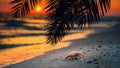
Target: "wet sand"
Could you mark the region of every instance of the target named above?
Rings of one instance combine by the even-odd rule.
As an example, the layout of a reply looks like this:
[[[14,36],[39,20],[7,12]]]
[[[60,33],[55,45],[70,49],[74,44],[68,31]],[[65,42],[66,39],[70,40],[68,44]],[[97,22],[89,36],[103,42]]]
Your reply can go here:
[[[63,41],[59,42],[56,46],[46,46],[46,44],[43,45],[43,43],[35,45],[30,46],[26,46],[21,49],[21,54],[23,54],[27,52],[32,53],[32,52],[36,54],[38,56],[36,56],[33,54],[30,55],[30,56],[26,56],[26,58],[20,62],[18,63],[12,63],[8,66],[3,67],[6,68],[81,68],[79,67],[84,68],[119,68],[120,66],[120,58],[119,60],[120,52],[120,29],[119,25],[120,26],[119,22],[111,22],[109,23],[105,22],[101,24],[99,24],[94,26],[94,28],[82,30],[83,31],[74,31],[76,32],[65,37]],[[79,60],[65,61],[64,59],[71,51],[83,51],[84,53],[84,60]],[[38,41],[38,40],[32,41],[33,42],[38,43]],[[30,40],[29,41],[25,41],[24,39],[24,43],[28,43]],[[14,49],[19,49],[22,47],[18,47]],[[4,41],[2,42],[6,43],[8,42]],[[14,51],[17,53],[20,51]],[[26,60],[27,57],[30,59]],[[40,45],[43,46],[39,48]],[[18,42],[18,41],[16,42],[21,43],[23,42]],[[40,49],[41,48],[43,49],[43,51]],[[14,56],[17,57],[17,54]],[[31,57],[33,58],[29,58],[29,57],[33,56]],[[30,37],[30,38],[34,39],[31,37]],[[23,57],[25,56],[24,54]],[[42,42],[44,42],[43,40]]]

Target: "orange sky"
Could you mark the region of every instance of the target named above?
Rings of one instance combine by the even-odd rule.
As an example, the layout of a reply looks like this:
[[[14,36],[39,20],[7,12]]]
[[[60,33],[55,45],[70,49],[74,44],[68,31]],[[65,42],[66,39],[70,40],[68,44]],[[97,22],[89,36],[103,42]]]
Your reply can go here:
[[[9,5],[10,7],[9,2],[12,0],[0,0],[0,13],[2,11],[3,12],[7,12],[11,10],[8,8],[10,8]]]
[[[120,0],[111,0],[112,2],[111,4],[111,8],[107,14],[108,15],[109,15],[112,16],[110,15],[116,16],[120,16],[120,5],[119,7],[120,3]],[[0,0],[0,11],[1,11],[5,12],[10,11],[10,5],[8,3],[12,0]],[[47,4],[45,4],[46,0],[43,0],[41,4],[39,4],[39,6],[43,7]],[[44,9],[41,9],[43,10],[39,13],[36,14],[44,14]],[[32,12],[33,14],[36,13],[33,9]]]
[[[10,7],[13,7],[8,3],[12,1],[13,0],[0,0],[0,12],[9,12],[10,11]],[[36,6],[40,6],[42,8],[41,11],[40,13],[39,11],[39,13],[35,11],[36,9],[31,10],[31,13],[34,14],[44,14],[45,13],[44,8],[46,4],[46,0],[42,0],[42,2]]]
[[[112,1],[111,4],[111,9],[109,11],[107,15],[111,15],[120,16],[120,0],[110,0]]]

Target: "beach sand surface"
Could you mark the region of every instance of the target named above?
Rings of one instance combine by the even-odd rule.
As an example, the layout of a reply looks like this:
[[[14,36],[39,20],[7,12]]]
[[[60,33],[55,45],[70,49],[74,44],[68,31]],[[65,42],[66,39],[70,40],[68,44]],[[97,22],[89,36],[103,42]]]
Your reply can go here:
[[[110,22],[100,22],[100,23],[95,25],[91,28],[87,29],[84,29],[80,31],[76,29],[77,30],[72,30],[71,33],[67,36],[60,42],[57,45],[53,46],[45,43],[45,41],[46,37],[43,35],[45,30],[40,28],[39,27],[38,25],[31,25],[25,24],[18,27],[12,27],[11,30],[10,32],[8,29],[9,28],[5,28],[2,30],[0,30],[1,34],[2,32],[2,37],[3,35],[7,35],[7,38],[6,36],[1,39],[3,40],[0,40],[2,46],[9,45],[11,47],[6,48],[0,49],[0,67],[7,68],[120,68],[120,35],[120,22],[118,21],[114,21]],[[83,60],[75,60],[67,61],[63,59],[73,51],[77,51],[78,52],[82,51],[84,53],[84,57]],[[16,28],[16,31],[13,30],[13,28]],[[8,26],[13,26],[14,25],[10,25]],[[12,48],[11,46],[15,45]],[[1,22],[5,22],[7,21],[3,21]],[[6,24],[2,24],[2,26],[4,25]],[[10,33],[11,31],[11,35],[9,35]],[[43,27],[43,26],[39,26],[41,27]],[[6,31],[3,30],[7,29],[6,30]]]

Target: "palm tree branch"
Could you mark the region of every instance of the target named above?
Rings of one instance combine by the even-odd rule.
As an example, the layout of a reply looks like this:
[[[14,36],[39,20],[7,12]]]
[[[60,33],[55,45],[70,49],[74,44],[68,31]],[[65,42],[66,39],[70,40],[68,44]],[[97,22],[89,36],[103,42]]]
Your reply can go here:
[[[62,39],[65,35],[69,33],[69,31],[74,27],[74,23],[75,24],[82,28],[86,26],[87,24],[89,25],[93,25],[91,24],[97,23],[100,18],[101,15],[104,15],[105,11],[106,13],[107,11],[110,7],[110,0],[54,0],[54,2],[50,0],[49,1],[49,3],[47,7],[48,9],[48,19],[49,21],[47,27],[48,28],[47,35],[48,36],[47,39],[47,43],[55,44],[61,40],[62,40]]]
[[[30,12],[36,5],[37,4],[41,1],[39,0],[14,0],[9,3],[15,5],[11,8],[12,10],[14,18],[15,17],[21,17],[29,13],[30,13]],[[16,12],[15,8],[16,10],[16,7],[18,12]]]

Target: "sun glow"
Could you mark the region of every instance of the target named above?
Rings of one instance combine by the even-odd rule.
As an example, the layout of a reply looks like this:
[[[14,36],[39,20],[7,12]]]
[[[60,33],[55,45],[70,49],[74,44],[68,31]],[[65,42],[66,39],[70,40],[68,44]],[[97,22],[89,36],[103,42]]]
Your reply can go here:
[[[39,6],[36,7],[36,12],[40,12],[42,8]]]

